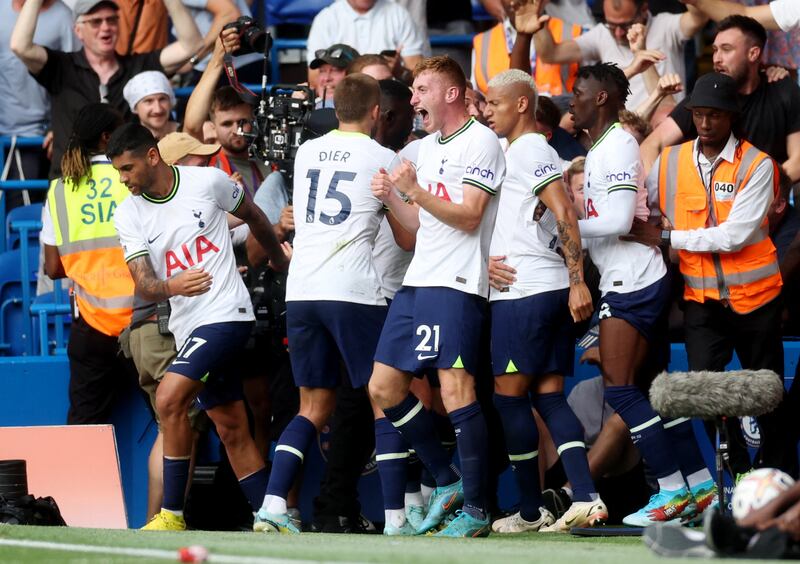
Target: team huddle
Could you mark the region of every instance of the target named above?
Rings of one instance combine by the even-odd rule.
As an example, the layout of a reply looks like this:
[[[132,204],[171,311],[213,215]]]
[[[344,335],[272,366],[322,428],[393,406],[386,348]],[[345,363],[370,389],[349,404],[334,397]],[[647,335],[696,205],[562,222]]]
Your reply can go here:
[[[111,136],[107,154],[134,196],[119,206],[114,219],[138,293],[151,301],[171,300],[170,324],[179,353],[160,386],[157,405],[164,427],[164,503],[156,521],[180,523],[192,449],[187,412],[195,397],[215,423],[235,473],[255,513],[255,531],[301,532],[285,501],[313,441],[333,412],[342,363],[353,387],[367,387],[375,416],[376,452],[386,519],[384,534],[470,537],[530,531],[563,532],[604,522],[609,515],[590,474],[583,429],[564,396],[564,378],[572,375],[575,343],[573,324],[596,316],[606,401],[622,419],[659,488],[647,505],[623,520],[636,527],[662,521],[691,522],[714,503],[716,491],[687,419],[661,420],[635,381],[662,329],[669,298],[667,270],[659,248],[624,239],[635,219],[648,220],[644,172],[636,140],[617,123],[628,94],[628,81],[617,66],[601,63],[579,69],[570,108],[577,129],[586,129],[594,143],[586,157],[584,219],[579,219],[564,185],[560,158],[536,130],[537,91],[531,75],[517,70],[504,71],[489,81],[484,125],[466,114],[464,71],[447,56],[424,59],[415,70],[411,103],[428,135],[396,154],[370,137],[381,114],[379,82],[359,72],[348,76],[337,86],[334,99],[339,128],[298,148],[293,179],[294,247],[279,244],[268,221],[241,187],[220,171],[167,166],[161,159],[151,135],[137,125],[123,126]],[[269,474],[248,433],[239,380],[227,368],[242,346],[254,318],[249,296],[236,270],[226,215],[243,219],[277,271],[288,267],[286,324],[292,371],[300,393],[300,410],[279,438]],[[494,520],[487,506],[489,433],[475,390],[487,321],[494,393],[508,454],[520,492],[519,512]],[[559,518],[544,507],[539,477],[538,434],[534,408],[550,433],[570,484],[571,505]],[[424,385],[439,398],[455,431],[458,469],[436,431],[432,409],[417,392]],[[437,484],[426,502],[407,503],[407,466],[417,456]],[[600,271],[600,302],[594,304],[584,278],[584,249]],[[414,241],[410,264],[393,239]],[[376,260],[377,240],[395,251]],[[408,266],[401,283],[387,269]]]

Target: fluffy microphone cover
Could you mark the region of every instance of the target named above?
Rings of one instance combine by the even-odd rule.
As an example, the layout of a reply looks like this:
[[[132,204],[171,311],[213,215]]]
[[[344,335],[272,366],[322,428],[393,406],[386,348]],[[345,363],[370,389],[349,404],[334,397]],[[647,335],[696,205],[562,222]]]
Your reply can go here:
[[[654,380],[650,389],[650,398],[653,408],[662,415],[669,417],[697,417],[705,419],[712,419],[721,416],[758,416],[774,410],[780,402],[784,393],[783,383],[775,372],[768,370],[738,370],[740,371],[717,372],[701,371],[691,372],[662,373]]]

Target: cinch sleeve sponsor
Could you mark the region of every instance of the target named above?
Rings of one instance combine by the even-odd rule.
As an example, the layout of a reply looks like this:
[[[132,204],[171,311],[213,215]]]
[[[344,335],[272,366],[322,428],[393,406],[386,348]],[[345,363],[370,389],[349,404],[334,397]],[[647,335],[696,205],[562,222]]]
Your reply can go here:
[[[219,173],[218,178],[215,174],[213,185],[213,198],[221,209],[233,213],[238,209],[244,199],[245,194],[245,190],[242,185],[232,180],[221,171],[214,171]]]
[[[642,169],[639,150],[634,140],[631,139],[614,147],[614,151],[607,151],[601,161],[604,165],[602,172],[602,180],[605,184],[609,193],[619,190],[625,190],[638,191]]]
[[[499,143],[495,138],[490,142],[473,150],[469,150],[465,156],[466,164],[461,183],[481,189],[492,195],[496,194],[505,176],[505,158]],[[477,143],[483,139],[476,139]],[[476,145],[473,144],[470,149]]]
[[[562,174],[561,167],[546,154],[540,151],[536,151],[532,156],[532,163],[527,168],[526,172],[533,194],[537,195],[552,182],[562,179]]]

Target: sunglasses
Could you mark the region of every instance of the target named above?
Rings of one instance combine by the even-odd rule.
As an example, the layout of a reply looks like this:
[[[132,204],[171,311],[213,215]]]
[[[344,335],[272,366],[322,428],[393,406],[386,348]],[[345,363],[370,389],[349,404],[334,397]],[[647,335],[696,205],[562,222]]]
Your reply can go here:
[[[641,14],[637,14],[634,18],[626,22],[620,23],[604,22],[604,26],[612,33],[614,33],[616,29],[619,29],[626,33],[629,31],[632,26],[638,23],[641,23]]]
[[[335,59],[343,59],[347,61],[353,60],[351,54],[339,48],[330,51],[327,49],[322,49],[316,50],[314,54],[316,59],[320,59],[326,56]]]
[[[100,27],[104,22],[110,26],[118,26],[120,18],[119,15],[113,15],[113,16],[90,18],[88,18],[78,21],[81,23],[88,24],[91,28],[96,29]]]

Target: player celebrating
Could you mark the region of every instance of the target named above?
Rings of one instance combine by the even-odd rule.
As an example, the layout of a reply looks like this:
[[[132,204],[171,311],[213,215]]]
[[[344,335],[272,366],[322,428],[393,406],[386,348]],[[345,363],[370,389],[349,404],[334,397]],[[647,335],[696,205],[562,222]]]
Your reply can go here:
[[[137,295],[153,303],[169,299],[172,310],[169,325],[179,351],[157,389],[156,404],[164,436],[163,500],[161,511],[143,528],[154,530],[181,530],[186,528],[182,513],[193,439],[187,411],[195,398],[214,423],[240,485],[255,511],[261,505],[267,478],[264,462],[249,432],[239,375],[225,370],[247,341],[254,318],[249,295],[237,271],[227,221],[227,211],[245,221],[267,252],[275,268],[285,268],[287,262],[267,218],[246,196],[242,186],[230,180],[224,172],[207,168],[170,166],[161,160],[154,136],[139,124],[127,124],[116,131],[108,142],[107,155],[134,197],[127,198],[117,209],[114,219],[128,266],[135,282]]]
[[[515,271],[516,279],[510,286],[499,282],[491,276],[492,362],[496,376],[494,402],[502,419],[509,456],[520,490],[520,512],[494,522],[492,528],[495,532],[510,533],[530,531],[568,531],[570,527],[590,526],[608,518],[607,508],[597,494],[589,470],[581,424],[567,403],[563,390],[563,377],[573,374],[574,350],[571,318],[579,322],[592,315],[591,295],[583,279],[583,261],[576,215],[563,184],[559,157],[543,136],[536,132],[537,93],[533,77],[520,70],[508,70],[492,78],[488,85],[485,115],[491,129],[510,143],[506,155],[507,169],[491,244],[491,262],[504,262]],[[528,395],[532,391],[533,405],[546,423],[565,468],[574,493],[572,507],[554,524],[554,516],[542,506],[537,453],[539,438]]]
[[[480,334],[484,320],[488,280],[486,269],[490,236],[496,212],[495,196],[505,174],[504,158],[496,135],[466,114],[464,95],[467,84],[461,67],[447,56],[426,59],[415,68],[412,103],[429,134],[420,145],[417,170],[406,161],[389,175],[385,170],[373,177],[373,192],[384,201],[406,229],[417,234],[415,252],[401,288],[395,296],[380,339],[368,391],[433,475],[438,485],[429,502],[428,513],[417,533],[428,532],[463,503],[463,511],[438,535],[461,537],[488,535],[490,521],[485,509],[487,431],[481,408],[476,399],[474,375],[477,370]],[[454,472],[434,430],[432,419],[417,397],[408,391],[412,377],[428,368],[438,369],[443,403],[455,428],[463,480]],[[402,200],[397,191],[406,195],[411,205]]]
[[[704,466],[693,435],[686,435],[683,425],[667,434],[664,425],[641,390],[634,383],[635,375],[642,365],[650,345],[657,336],[654,330],[664,314],[669,298],[669,286],[665,264],[658,248],[620,240],[620,236],[629,233],[635,215],[647,220],[646,206],[637,210],[637,204],[646,199],[643,170],[637,142],[619,124],[619,112],[624,106],[628,93],[628,80],[617,66],[606,62],[580,68],[569,109],[577,129],[585,129],[594,141],[585,161],[585,218],[579,221],[580,232],[588,250],[601,275],[600,288],[602,296],[599,304],[601,368],[605,385],[605,399],[628,426],[633,441],[657,479],[659,490],[644,508],[624,518],[624,524],[636,526],[688,516],[694,512],[695,505],[681,471],[690,472]]]
[[[334,99],[339,128],[317,139],[306,142],[299,148],[295,163],[293,211],[295,216],[294,252],[287,281],[287,331],[290,355],[295,382],[300,389],[300,411],[284,430],[278,442],[266,495],[254,525],[255,531],[299,533],[287,513],[286,498],[312,441],[333,412],[339,378],[339,357],[343,360],[353,388],[367,385],[372,369],[371,361],[387,310],[373,261],[372,248],[382,216],[382,203],[370,192],[370,179],[382,167],[388,167],[396,155],[368,137],[380,117],[380,88],[376,80],[360,72],[344,78],[337,86]]]

